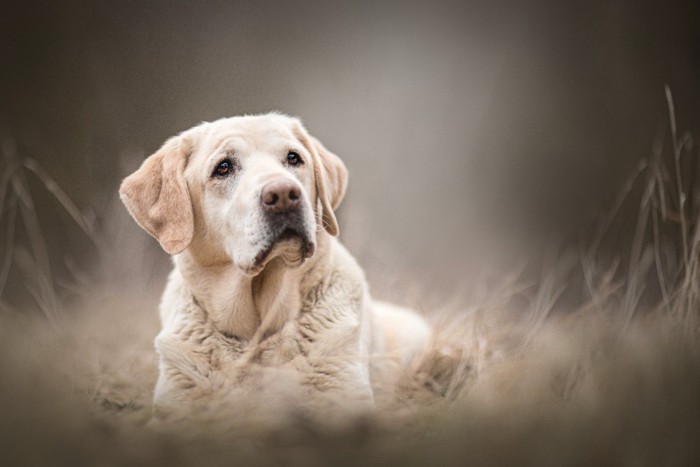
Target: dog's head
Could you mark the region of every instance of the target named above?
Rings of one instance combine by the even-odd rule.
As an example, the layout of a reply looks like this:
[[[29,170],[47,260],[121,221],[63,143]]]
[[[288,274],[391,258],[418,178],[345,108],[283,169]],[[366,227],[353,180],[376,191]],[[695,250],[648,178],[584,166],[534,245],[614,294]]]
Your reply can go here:
[[[297,119],[277,114],[235,117],[202,124],[168,140],[156,153],[147,158],[139,169],[124,180],[120,189],[121,198],[139,225],[158,240],[165,251],[174,256],[190,247],[213,262],[229,259],[249,275],[258,274],[271,259],[280,257],[289,266],[299,265],[315,254],[317,237],[325,229],[330,235],[338,235],[338,226],[334,212],[343,198],[347,182],[347,172],[342,161],[308,133]]]

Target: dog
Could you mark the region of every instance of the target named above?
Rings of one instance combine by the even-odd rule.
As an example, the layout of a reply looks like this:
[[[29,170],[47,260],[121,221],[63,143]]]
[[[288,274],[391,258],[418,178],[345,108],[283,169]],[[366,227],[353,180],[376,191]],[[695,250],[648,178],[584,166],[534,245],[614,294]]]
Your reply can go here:
[[[255,367],[292,369],[310,398],[329,394],[356,407],[372,407],[380,373],[411,365],[426,347],[432,330],[423,318],[411,310],[371,299],[363,271],[337,238],[339,228],[335,213],[346,192],[348,173],[342,161],[308,133],[299,119],[276,113],[260,115],[233,117],[202,123],[170,139],[121,184],[119,195],[136,222],[159,242],[164,251],[173,256],[174,267],[159,304],[162,329],[154,341],[159,357],[159,374],[154,393],[154,417],[164,419],[179,411],[186,414],[193,401],[206,401],[228,385],[238,384]]]

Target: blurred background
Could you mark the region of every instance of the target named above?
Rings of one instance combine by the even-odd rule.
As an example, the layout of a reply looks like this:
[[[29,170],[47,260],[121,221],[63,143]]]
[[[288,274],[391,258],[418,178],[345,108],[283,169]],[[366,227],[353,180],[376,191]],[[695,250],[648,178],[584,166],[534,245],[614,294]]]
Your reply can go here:
[[[119,182],[170,136],[200,122],[228,116],[277,110],[301,117],[310,131],[347,162],[351,186],[340,213],[342,239],[358,257],[375,283],[400,273],[448,292],[484,269],[510,268],[520,260],[536,262],[552,244],[574,244],[602,210],[608,209],[641,158],[650,156],[655,145],[670,145],[665,84],[672,90],[679,130],[697,131],[700,120],[700,3],[694,1],[602,2],[408,1],[300,2],[242,1],[4,1],[0,9],[0,137],[5,175],[20,161],[33,158],[79,208],[82,218],[119,251],[123,265],[113,268],[121,279],[145,286],[144,269],[162,280],[169,263],[165,254],[130,220],[116,199]],[[88,272],[100,250],[41,179],[28,172],[24,175],[42,235],[51,274],[46,280],[61,284],[70,296],[70,284]],[[9,194],[1,218],[3,306],[15,307],[37,295],[26,291],[26,271],[37,266],[29,258],[38,241],[22,215],[12,211]]]

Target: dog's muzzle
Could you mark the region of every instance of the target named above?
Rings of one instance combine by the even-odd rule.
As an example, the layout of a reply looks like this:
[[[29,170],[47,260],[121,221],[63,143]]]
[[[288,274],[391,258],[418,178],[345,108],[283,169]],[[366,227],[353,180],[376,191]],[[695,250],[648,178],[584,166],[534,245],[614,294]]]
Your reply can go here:
[[[298,241],[302,261],[312,256],[315,252],[315,244],[312,238],[311,230],[305,215],[303,191],[299,186],[291,181],[282,179],[270,182],[261,189],[260,204],[265,219],[267,236],[264,246],[257,254],[255,260],[256,267],[262,266],[276,245],[286,241]]]

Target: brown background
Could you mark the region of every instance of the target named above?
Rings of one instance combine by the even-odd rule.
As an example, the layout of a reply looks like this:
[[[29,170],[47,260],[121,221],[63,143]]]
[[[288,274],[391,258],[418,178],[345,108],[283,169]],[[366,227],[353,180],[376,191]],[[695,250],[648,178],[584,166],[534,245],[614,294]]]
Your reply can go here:
[[[171,135],[202,121],[233,115],[279,110],[302,117],[308,128],[346,161],[351,173],[350,191],[341,212],[344,240],[377,279],[386,268],[402,268],[420,279],[436,278],[434,271],[449,271],[454,285],[474,268],[538,256],[554,232],[572,242],[610,202],[639,159],[650,155],[654,140],[668,135],[664,84],[673,90],[679,127],[696,131],[700,122],[700,3],[689,1],[543,2],[326,2],[42,1],[3,2],[0,12],[0,140],[16,145],[18,156],[36,158],[84,211],[94,213],[105,231],[113,230],[115,217],[134,236],[139,229],[114,207],[118,182]],[[87,269],[94,252],[61,206],[34,180],[30,181],[56,274],[60,279],[68,256]],[[148,253],[156,261],[154,268],[168,264],[152,241]],[[10,284],[16,291],[23,281],[13,276]]]

